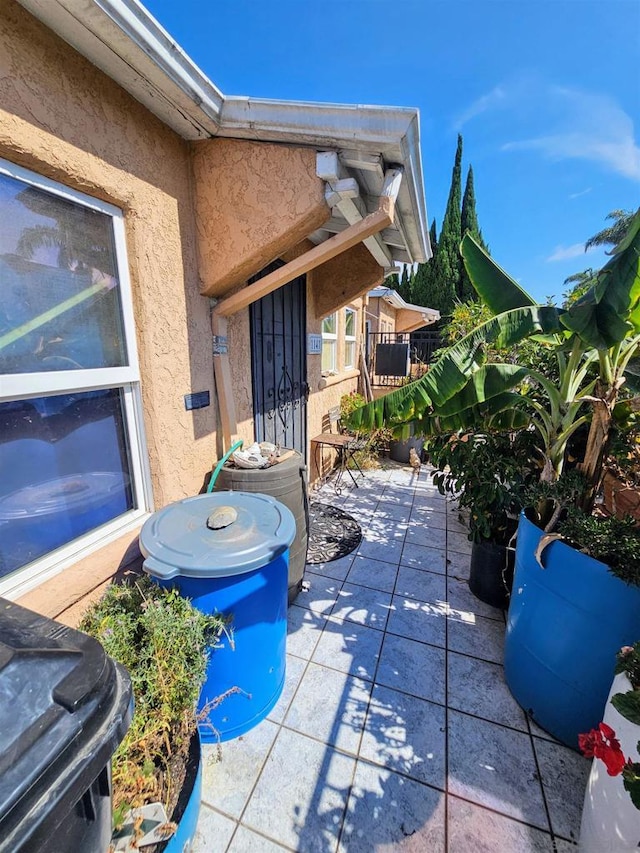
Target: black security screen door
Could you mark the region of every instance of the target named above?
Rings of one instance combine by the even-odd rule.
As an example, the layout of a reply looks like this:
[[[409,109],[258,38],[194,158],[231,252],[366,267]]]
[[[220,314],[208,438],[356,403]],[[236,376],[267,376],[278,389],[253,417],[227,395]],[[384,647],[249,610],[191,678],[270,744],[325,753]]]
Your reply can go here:
[[[298,450],[306,460],[306,401],[307,397],[306,364],[306,276],[301,276],[251,305],[251,327],[253,408],[257,441],[267,441]],[[251,281],[256,280],[282,266],[282,262],[274,262]]]

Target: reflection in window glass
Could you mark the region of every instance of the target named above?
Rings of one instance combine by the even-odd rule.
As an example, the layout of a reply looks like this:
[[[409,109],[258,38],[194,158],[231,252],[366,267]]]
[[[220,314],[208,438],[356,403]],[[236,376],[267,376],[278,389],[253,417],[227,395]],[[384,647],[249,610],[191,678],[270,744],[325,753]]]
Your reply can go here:
[[[322,326],[322,352],[321,367],[322,373],[335,373],[337,368],[337,336],[336,332],[337,326],[337,312],[323,319]]]
[[[122,391],[109,389],[39,398],[0,404],[0,573],[0,578],[133,508],[130,458],[124,423]]]
[[[345,308],[345,369],[355,368],[356,348],[355,330],[356,326],[356,313],[353,309]]]
[[[65,199],[6,175],[0,175],[0,359],[0,373],[24,373],[124,366],[126,362],[119,287],[111,216]]]

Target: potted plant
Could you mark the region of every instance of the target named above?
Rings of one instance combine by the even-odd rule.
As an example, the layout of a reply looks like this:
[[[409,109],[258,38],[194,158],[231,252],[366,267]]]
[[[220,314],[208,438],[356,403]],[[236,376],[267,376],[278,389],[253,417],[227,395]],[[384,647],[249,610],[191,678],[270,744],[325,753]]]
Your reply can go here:
[[[136,577],[130,583],[110,585],[103,598],[88,609],[79,628],[97,639],[108,654],[127,668],[132,681],[135,707],[133,720],[126,736],[113,757],[112,770],[114,840],[126,824],[131,824],[130,811],[151,803],[162,803],[169,818],[164,832],[167,851],[181,851],[195,831],[200,801],[200,750],[195,711],[207,664],[207,650],[225,627],[224,617],[204,615],[175,591],[163,589],[145,577]]]
[[[623,648],[618,654],[615,675],[604,712],[603,720],[595,729],[580,735],[580,750],[593,761],[585,795],[580,834],[580,850],[584,853],[600,853],[605,850],[620,852],[638,850],[640,842],[640,764],[638,757],[640,734],[640,642]]]
[[[583,482],[571,500],[576,510],[590,517],[601,478],[612,423],[637,406],[637,400],[624,399],[625,370],[640,345],[640,211],[631,221],[627,234],[585,294],[566,308],[536,304],[467,233],[461,247],[465,267],[478,293],[493,315],[447,349],[424,377],[354,412],[352,425],[417,422],[422,433],[448,432],[460,429],[526,429],[534,432],[541,484],[551,487],[560,482],[572,464],[579,469]],[[505,647],[505,678],[516,699],[543,727],[576,749],[578,733],[594,726],[608,692],[610,666],[616,651],[640,631],[640,590],[608,572],[607,566],[559,540],[557,529],[569,506],[550,493],[541,495],[530,518],[520,515],[514,587],[509,609]],[[540,368],[518,362],[516,358],[487,361],[487,351],[509,352],[528,338],[543,346],[548,356]]]
[[[532,456],[530,434],[523,431],[518,433],[472,432],[434,437],[428,443],[430,458],[436,468],[432,477],[441,494],[456,495],[461,510],[468,510],[469,538],[473,542],[470,566],[469,587],[473,594],[487,604],[504,610],[508,605],[514,569],[514,551],[508,547],[516,530],[526,485],[533,475],[530,460]]]

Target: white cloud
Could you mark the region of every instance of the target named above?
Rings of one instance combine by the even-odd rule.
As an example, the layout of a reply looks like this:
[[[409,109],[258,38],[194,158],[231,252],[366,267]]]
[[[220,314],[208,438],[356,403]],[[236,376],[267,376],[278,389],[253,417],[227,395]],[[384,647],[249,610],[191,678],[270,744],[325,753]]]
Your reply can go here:
[[[640,147],[636,141],[632,119],[611,96],[568,87],[552,86],[532,76],[499,85],[472,103],[459,117],[457,123],[458,128],[480,115],[501,109],[509,109],[509,127],[522,127],[522,137],[502,143],[501,151],[535,150],[552,160],[581,159],[597,163],[609,170],[640,182]]]
[[[459,130],[468,122],[479,115],[500,106],[508,97],[507,93],[502,86],[497,86],[488,93],[480,97],[474,102],[454,120],[454,129]]]
[[[568,260],[580,256],[584,253],[584,243],[578,243],[567,247],[563,246],[557,246],[551,255],[547,258],[547,262],[552,262]]]
[[[584,242],[570,245],[571,246],[557,246],[552,253],[546,260],[548,262],[564,261],[588,254],[598,249],[596,247],[592,247],[585,252]]]
[[[571,200],[581,197],[591,192],[593,188],[589,187],[585,189],[584,190],[569,194],[568,198]]]

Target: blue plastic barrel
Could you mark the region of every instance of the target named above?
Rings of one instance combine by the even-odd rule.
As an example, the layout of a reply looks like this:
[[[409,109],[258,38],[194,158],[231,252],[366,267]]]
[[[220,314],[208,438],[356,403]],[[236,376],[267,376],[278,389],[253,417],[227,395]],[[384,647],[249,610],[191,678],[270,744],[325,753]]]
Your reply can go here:
[[[578,749],[578,734],[591,730],[601,721],[616,662],[616,654],[623,645],[632,645],[640,636],[640,588],[626,584],[612,574],[605,565],[561,542],[553,542],[543,553],[544,570],[537,562],[534,555],[543,532],[522,514],[519,523],[515,563],[515,573],[506,629],[504,667],[506,683],[520,706],[544,729],[570,747]]]
[[[202,612],[223,614],[232,617],[229,635],[224,634],[210,656],[206,679],[201,692],[198,711],[209,708],[206,720],[198,725],[203,742],[226,741],[243,734],[265,718],[281,694],[285,677],[288,573],[289,548],[296,534],[295,520],[290,510],[268,495],[228,491],[196,496],[175,503],[157,512],[144,524],[140,536],[140,547],[145,557],[144,568],[160,585],[176,588]],[[206,521],[216,509],[224,506],[234,507],[238,518],[225,528],[211,530]],[[228,692],[233,690],[214,708],[211,703]]]

